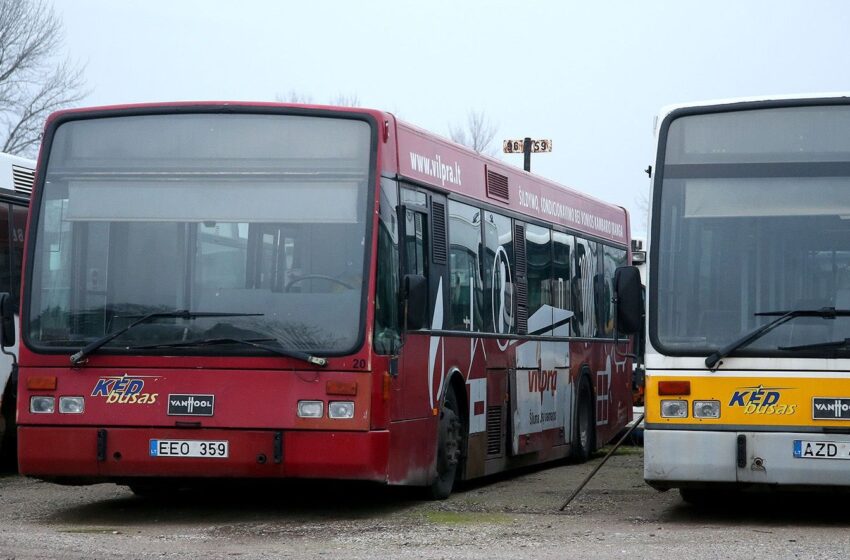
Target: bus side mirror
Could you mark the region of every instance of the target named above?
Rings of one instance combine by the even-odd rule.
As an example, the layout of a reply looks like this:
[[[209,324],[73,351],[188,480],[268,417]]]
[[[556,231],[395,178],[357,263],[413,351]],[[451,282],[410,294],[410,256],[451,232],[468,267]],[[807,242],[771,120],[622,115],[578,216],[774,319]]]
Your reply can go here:
[[[426,326],[427,320],[427,302],[428,290],[427,281],[425,277],[421,275],[410,274],[403,277],[404,319],[405,330],[417,330]]]
[[[0,345],[5,348],[14,346],[15,342],[15,322],[14,318],[16,307],[11,294],[5,292],[0,294]]]
[[[629,335],[639,332],[643,324],[644,306],[640,274],[639,270],[633,266],[624,266],[616,268],[614,279],[615,292],[614,297],[617,304],[617,330],[621,333]]]

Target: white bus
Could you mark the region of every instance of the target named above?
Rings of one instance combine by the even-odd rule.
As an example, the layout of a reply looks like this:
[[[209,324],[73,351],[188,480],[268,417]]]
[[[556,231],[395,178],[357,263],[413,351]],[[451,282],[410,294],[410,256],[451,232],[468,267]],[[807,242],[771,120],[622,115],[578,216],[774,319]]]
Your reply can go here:
[[[645,480],[658,489],[679,488],[685,501],[701,501],[724,490],[850,487],[850,96],[753,99],[679,106],[660,114],[650,222],[646,377]]]
[[[33,186],[36,162],[32,160],[0,152],[0,292],[13,293],[15,306],[20,290],[20,280],[28,206]],[[16,435],[15,426],[16,379],[13,373],[17,352],[17,340],[10,353],[0,354],[0,464],[7,467],[14,464]]]

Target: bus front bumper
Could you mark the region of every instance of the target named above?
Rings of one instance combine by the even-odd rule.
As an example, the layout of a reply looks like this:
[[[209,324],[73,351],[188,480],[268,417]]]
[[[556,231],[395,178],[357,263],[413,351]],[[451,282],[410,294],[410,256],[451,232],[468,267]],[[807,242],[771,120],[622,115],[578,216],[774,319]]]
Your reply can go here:
[[[850,449],[850,434],[799,433],[789,432],[778,433],[764,432],[653,429],[648,426],[644,433],[645,458],[644,465],[644,478],[649,485],[661,490],[676,488],[700,487],[717,485],[752,486],[768,485],[789,488],[799,487],[850,486],[850,452],[843,458],[828,455],[838,449]]]
[[[389,442],[389,431],[352,432],[145,428],[43,427],[22,426],[18,430],[19,467],[21,474],[63,482],[76,481],[95,482],[140,477],[243,478],[324,478],[365,480],[385,482]],[[228,442],[228,457],[204,457],[152,456],[152,442],[162,440]]]

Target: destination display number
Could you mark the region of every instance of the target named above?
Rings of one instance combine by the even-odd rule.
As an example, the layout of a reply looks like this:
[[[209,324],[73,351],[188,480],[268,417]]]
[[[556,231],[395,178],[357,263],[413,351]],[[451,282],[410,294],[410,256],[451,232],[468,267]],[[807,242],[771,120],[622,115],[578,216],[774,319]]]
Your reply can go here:
[[[524,153],[524,139],[511,139],[503,141],[503,153]],[[531,152],[533,153],[552,152],[552,140],[548,139],[541,139],[537,140],[531,140]]]

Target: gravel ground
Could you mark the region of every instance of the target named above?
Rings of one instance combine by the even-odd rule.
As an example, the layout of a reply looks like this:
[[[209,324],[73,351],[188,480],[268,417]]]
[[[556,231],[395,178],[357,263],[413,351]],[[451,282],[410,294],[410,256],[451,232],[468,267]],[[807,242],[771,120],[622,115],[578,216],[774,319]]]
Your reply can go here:
[[[642,482],[642,448],[624,447],[617,453],[564,513],[557,508],[601,458],[601,454],[586,465],[559,465],[500,476],[462,488],[443,502],[420,501],[414,492],[371,485],[316,482],[257,487],[213,488],[177,495],[165,502],[134,497],[128,489],[109,484],[84,487],[65,487],[14,476],[0,477],[0,559],[51,558],[84,559],[163,558],[467,558],[545,559],[554,558],[772,558],[846,558],[850,552],[848,496],[740,495],[708,511],[684,505],[676,492],[657,493]]]

